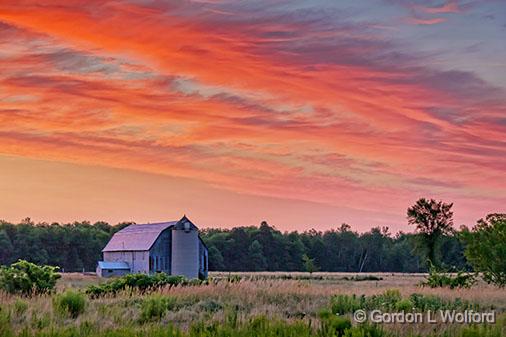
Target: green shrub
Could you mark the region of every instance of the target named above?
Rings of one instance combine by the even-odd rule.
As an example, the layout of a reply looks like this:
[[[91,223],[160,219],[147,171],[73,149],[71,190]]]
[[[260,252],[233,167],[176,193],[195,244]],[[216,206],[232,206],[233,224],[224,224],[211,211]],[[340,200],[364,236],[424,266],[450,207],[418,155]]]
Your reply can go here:
[[[321,321],[321,325],[318,334],[323,337],[324,336],[336,336],[340,337],[345,335],[346,330],[351,329],[351,322],[349,318],[341,317],[334,314],[330,311],[324,310],[319,313],[319,316]]]
[[[460,298],[457,298],[452,301],[448,300],[444,300],[438,296],[432,295],[426,295],[414,293],[415,294],[411,294],[409,298],[412,303],[414,308],[419,311],[425,311],[429,310],[433,311],[438,310],[464,310],[469,309],[478,310],[479,306],[476,304],[471,304],[470,302],[461,300]]]
[[[14,311],[15,313],[18,317],[23,315],[28,309],[28,304],[24,301],[20,299],[17,299],[14,304]]]
[[[6,336],[11,337],[9,336],[14,336],[10,323],[10,314],[9,316],[4,308],[5,307],[0,306],[0,336]]]
[[[202,281],[195,279],[189,280],[182,276],[169,275],[165,273],[158,273],[153,275],[141,274],[129,274],[109,281],[99,285],[91,285],[87,288],[86,292],[90,297],[94,298],[109,294],[115,294],[126,289],[137,290],[141,292],[146,292],[157,289],[164,286],[175,286],[179,285],[183,286],[198,285],[202,284]]]
[[[348,295],[336,295],[331,298],[331,309],[332,313],[341,315],[347,313],[351,313],[357,310],[362,308],[363,302],[353,294],[352,296]]]
[[[506,214],[488,214],[485,219],[481,219],[471,231],[466,228],[461,232],[460,236],[465,244],[465,256],[476,272],[481,272],[485,281],[494,284],[499,287],[506,287],[506,254]]]
[[[83,294],[69,290],[64,293],[55,296],[53,300],[53,304],[55,311],[61,314],[61,315],[68,316],[73,318],[77,318],[80,314],[84,312],[86,304],[86,300]]]
[[[413,302],[409,299],[400,299],[395,305],[396,308],[394,309],[397,311],[401,311],[408,312],[413,311],[415,307],[414,306]]]
[[[37,329],[39,330],[43,329],[47,327],[51,324],[51,317],[49,313],[47,312],[42,313],[40,316],[36,313],[38,312],[33,312],[31,320],[31,326],[33,329]]]
[[[393,309],[397,308],[398,303],[402,300],[402,297],[399,290],[397,289],[387,289],[384,293],[379,295],[376,297],[376,301],[380,302],[382,306],[386,307],[388,309]]]
[[[425,279],[427,280],[420,285],[424,286],[428,286],[432,288],[443,287],[449,287],[450,289],[461,288],[469,288],[476,282],[476,278],[474,274],[467,273],[463,271],[458,271],[456,275],[454,276],[446,271],[437,268],[431,263],[429,271],[429,276]]]
[[[390,336],[392,335],[388,333],[380,326],[372,324],[366,324],[368,323],[364,324],[361,324],[355,327],[346,330],[344,334],[344,337],[385,337]]]
[[[57,273],[58,267],[46,266],[41,266],[22,260],[20,260],[9,267],[0,267],[0,288],[9,293],[26,295],[47,293],[53,290],[57,281],[61,276]]]
[[[152,296],[145,299],[141,304],[141,312],[140,321],[145,322],[153,320],[158,319],[158,320],[162,318],[166,311],[173,309],[175,305],[175,301],[174,298],[156,295],[157,296]]]

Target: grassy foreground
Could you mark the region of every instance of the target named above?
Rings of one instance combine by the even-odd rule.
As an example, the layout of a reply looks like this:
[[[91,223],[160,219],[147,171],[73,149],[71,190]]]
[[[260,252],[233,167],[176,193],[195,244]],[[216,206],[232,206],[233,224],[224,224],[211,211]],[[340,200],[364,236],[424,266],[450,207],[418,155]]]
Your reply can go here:
[[[456,290],[421,288],[416,285],[424,278],[420,275],[394,274],[376,274],[370,278],[358,278],[353,275],[329,273],[318,273],[309,278],[305,273],[261,273],[234,275],[214,273],[210,285],[177,287],[166,287],[149,294],[126,291],[114,295],[95,298],[85,297],[85,302],[81,304],[79,292],[89,285],[100,282],[94,277],[68,273],[59,281],[57,294],[25,298],[0,293],[0,336],[196,336],[407,336],[499,337],[506,335],[506,291],[480,283],[470,289],[460,289]],[[461,324],[386,324],[380,325],[356,324],[351,319],[352,312],[362,306],[390,311],[414,307],[419,311],[427,308],[493,310],[499,312],[498,323],[473,325]],[[75,314],[66,313],[67,305],[76,306]]]

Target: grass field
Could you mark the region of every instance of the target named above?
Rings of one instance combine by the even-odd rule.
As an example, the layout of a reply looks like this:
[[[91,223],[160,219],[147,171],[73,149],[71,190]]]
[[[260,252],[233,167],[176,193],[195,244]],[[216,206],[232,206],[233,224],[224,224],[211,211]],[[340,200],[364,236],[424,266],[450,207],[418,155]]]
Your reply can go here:
[[[421,274],[371,274],[363,280],[363,275],[339,273],[314,273],[311,277],[306,273],[211,273],[209,285],[165,288],[146,294],[127,291],[116,295],[93,299],[87,298],[84,311],[74,318],[59,313],[55,307],[55,296],[69,289],[81,291],[91,284],[102,282],[93,275],[65,274],[59,281],[56,294],[25,298],[0,293],[0,336],[167,336],[188,334],[192,336],[306,336],[340,336],[342,332],[339,327],[349,317],[351,321],[351,312],[347,312],[338,317],[334,311],[342,310],[342,301],[351,298],[346,296],[336,299],[336,295],[364,295],[372,305],[381,306],[392,296],[402,296],[398,303],[410,303],[408,299],[414,292],[440,306],[444,304],[464,308],[462,302],[479,311],[497,311],[498,323],[486,325],[452,324],[384,324],[377,327],[352,323],[356,327],[343,331],[348,336],[408,336],[412,335],[429,336],[494,336],[506,336],[506,291],[480,282],[470,289],[434,289],[418,287],[425,276]],[[375,296],[387,293],[387,297]]]

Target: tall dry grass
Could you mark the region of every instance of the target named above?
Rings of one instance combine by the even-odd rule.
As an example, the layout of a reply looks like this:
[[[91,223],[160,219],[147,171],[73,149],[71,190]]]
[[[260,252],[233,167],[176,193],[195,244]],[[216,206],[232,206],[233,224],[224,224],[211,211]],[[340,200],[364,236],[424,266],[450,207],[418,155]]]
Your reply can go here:
[[[241,278],[238,282],[212,281],[229,276],[229,273],[212,273],[210,285],[199,286],[163,288],[156,291],[158,295],[171,297],[174,307],[163,315],[158,322],[145,324],[173,324],[185,330],[196,321],[224,321],[230,312],[236,312],[238,321],[246,321],[260,315],[292,322],[299,321],[318,323],[318,312],[329,306],[331,296],[338,294],[374,295],[382,293],[387,289],[398,289],[404,297],[414,293],[435,295],[448,300],[458,298],[485,306],[493,305],[499,311],[506,312],[506,291],[488,285],[480,282],[470,289],[438,289],[422,288],[418,286],[424,278],[424,274],[375,274],[382,281],[363,281],[357,282],[344,279],[355,274],[333,273],[313,273],[314,279],[286,279],[287,273],[237,273]],[[32,332],[74,326],[92,325],[105,329],[136,327],[141,324],[141,306],[147,295],[136,292],[123,292],[117,296],[107,296],[96,299],[89,299],[84,312],[74,319],[63,317],[55,312],[51,295],[47,295],[25,298],[0,293],[0,306],[3,312],[8,311],[11,316],[10,325],[17,334],[26,329]],[[74,274],[65,274],[59,282],[57,292],[61,292],[67,289],[79,289],[100,281],[95,276]],[[29,308],[19,314],[15,312],[16,301],[25,301]],[[307,276],[307,273],[292,273],[291,276]]]

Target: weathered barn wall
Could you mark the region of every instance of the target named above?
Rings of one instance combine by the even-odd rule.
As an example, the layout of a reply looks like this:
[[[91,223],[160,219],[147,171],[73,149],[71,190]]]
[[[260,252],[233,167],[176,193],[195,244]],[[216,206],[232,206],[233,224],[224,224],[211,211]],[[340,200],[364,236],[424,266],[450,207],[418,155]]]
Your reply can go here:
[[[149,251],[119,251],[117,252],[104,252],[104,261],[127,262],[131,269],[132,273],[149,273]]]
[[[194,229],[187,231],[180,229],[174,229],[172,232],[172,262],[171,275],[183,275],[189,278],[197,278],[199,270],[199,244],[198,231]]]
[[[167,229],[162,232],[153,245],[150,250],[149,253],[150,262],[149,263],[151,272],[164,272],[170,274],[171,268],[171,247],[172,231],[169,229]]]

